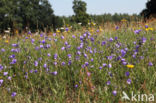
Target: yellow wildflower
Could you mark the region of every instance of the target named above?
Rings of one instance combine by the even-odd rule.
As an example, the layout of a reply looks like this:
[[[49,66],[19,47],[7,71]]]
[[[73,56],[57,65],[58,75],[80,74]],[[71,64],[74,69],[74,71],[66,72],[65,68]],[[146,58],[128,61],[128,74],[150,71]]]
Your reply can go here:
[[[19,34],[18,30],[16,30],[15,33],[18,34]]]
[[[95,30],[91,29],[90,32],[93,32]]]
[[[5,40],[5,43],[9,43],[9,41],[7,40]]]
[[[99,31],[103,31],[104,30],[100,27],[102,26],[99,26]]]
[[[127,20],[125,19],[120,20],[123,22],[127,22]]]
[[[97,23],[91,22],[91,23],[94,27],[96,24]]]
[[[153,31],[153,28],[149,28],[149,30]]]
[[[127,65],[128,68],[134,68],[134,65]]]
[[[153,31],[153,28],[149,27],[148,26],[147,24],[144,29],[147,31]]]
[[[56,30],[57,33],[60,33],[60,30]]]

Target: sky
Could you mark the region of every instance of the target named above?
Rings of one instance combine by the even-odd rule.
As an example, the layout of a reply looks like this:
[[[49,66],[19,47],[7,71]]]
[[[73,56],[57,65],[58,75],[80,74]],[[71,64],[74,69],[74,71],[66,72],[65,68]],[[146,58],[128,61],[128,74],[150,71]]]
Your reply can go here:
[[[82,0],[85,1],[87,4],[87,13],[92,14],[100,14],[109,13],[113,14],[115,13],[119,13],[138,14],[145,8],[145,3],[146,5],[147,0]],[[70,16],[74,14],[72,9],[73,3],[72,5],[73,0],[49,0],[49,1],[51,4],[54,11],[54,14],[60,16]]]

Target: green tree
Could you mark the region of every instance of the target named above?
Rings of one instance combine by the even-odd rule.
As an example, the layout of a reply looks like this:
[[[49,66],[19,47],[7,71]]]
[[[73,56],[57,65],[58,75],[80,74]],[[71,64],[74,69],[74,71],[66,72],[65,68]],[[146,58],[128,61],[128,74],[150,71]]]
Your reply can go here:
[[[45,26],[46,27],[50,28],[54,23],[54,16],[53,11],[49,2],[47,1],[49,0],[0,0],[0,32],[2,32],[9,27],[10,29],[11,27],[11,31],[14,35],[15,31],[15,29],[23,29],[27,27],[34,31],[37,29],[44,30]]]
[[[4,32],[2,31],[7,28],[8,24],[8,20],[7,19],[8,15],[7,10],[6,1],[5,0],[1,0],[0,3],[0,32]]]
[[[21,25],[21,24],[17,22],[20,22],[22,20],[21,16],[20,18],[18,14],[19,12],[19,7],[18,9],[19,1],[17,0],[10,0],[12,1],[8,0],[1,0],[0,3],[0,23],[1,33],[4,29],[8,29],[6,28],[10,27],[13,34],[14,34],[14,28],[19,28],[17,27]]]
[[[142,9],[141,15],[145,17],[144,18],[150,19],[149,18],[150,16],[154,14],[156,14],[156,0],[148,0],[147,4],[146,2],[146,7],[143,11]]]
[[[89,16],[86,12],[87,8],[86,9],[87,4],[83,1],[79,0],[74,0],[73,3],[73,10],[75,14],[74,19],[77,23],[80,23],[81,21],[82,25],[86,25],[88,22],[90,17]]]
[[[49,0],[30,0],[32,1],[28,0],[21,0],[21,4],[20,7],[21,9],[20,16],[22,16],[23,20],[24,28],[27,27],[28,27],[32,30],[40,29],[42,30],[45,28],[43,27],[52,26],[54,17],[53,11],[49,2],[47,1]]]

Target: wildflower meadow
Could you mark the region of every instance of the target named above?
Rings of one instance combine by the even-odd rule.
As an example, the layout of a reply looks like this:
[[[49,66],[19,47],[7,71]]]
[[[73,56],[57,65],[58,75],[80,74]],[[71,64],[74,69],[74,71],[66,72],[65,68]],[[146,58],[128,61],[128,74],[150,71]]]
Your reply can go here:
[[[135,103],[133,102],[143,103],[154,102],[156,97],[156,52],[156,22],[146,24],[141,22],[131,22],[121,21],[120,25],[111,23],[100,26],[96,24],[92,25],[92,23],[85,27],[81,26],[77,29],[73,30],[69,25],[60,29],[55,32],[46,33],[42,32],[37,34],[31,33],[30,31],[23,35],[11,36],[1,36],[0,41],[0,102],[3,103]],[[125,92],[129,99],[123,98]]]

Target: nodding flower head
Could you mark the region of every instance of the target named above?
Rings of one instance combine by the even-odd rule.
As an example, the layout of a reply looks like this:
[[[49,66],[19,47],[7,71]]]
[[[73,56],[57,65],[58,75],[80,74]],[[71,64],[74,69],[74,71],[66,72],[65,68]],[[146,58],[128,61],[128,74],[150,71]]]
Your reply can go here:
[[[57,75],[58,73],[59,72],[55,71],[51,73],[54,75]]]
[[[2,85],[3,81],[3,79],[0,79],[0,87]]]
[[[57,59],[58,56],[55,52],[54,57],[54,59]]]
[[[112,94],[115,96],[117,95],[117,91],[115,90],[111,92],[113,93]]]
[[[127,84],[131,84],[131,79],[128,79],[127,82]]]
[[[38,66],[38,61],[35,61],[34,64],[36,66]]]
[[[15,64],[17,61],[17,59],[12,59],[12,63],[11,61],[10,64]]]
[[[148,63],[149,66],[153,66],[153,63],[151,62]]]
[[[12,92],[11,96],[14,97],[15,97],[17,93],[16,92]]]
[[[3,67],[0,63],[0,72],[3,68]]]

